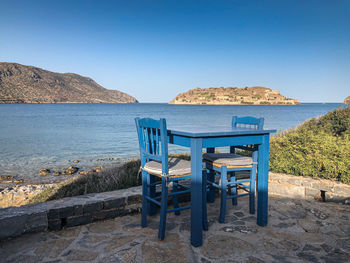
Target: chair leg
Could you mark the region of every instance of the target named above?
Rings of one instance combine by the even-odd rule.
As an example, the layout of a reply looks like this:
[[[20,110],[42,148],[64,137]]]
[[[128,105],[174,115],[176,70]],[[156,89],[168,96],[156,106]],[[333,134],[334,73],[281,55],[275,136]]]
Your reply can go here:
[[[158,239],[161,240],[163,240],[165,236],[166,222],[167,209],[168,189],[166,179],[165,177],[162,177],[162,184],[161,201],[160,220],[158,235]]]
[[[226,202],[227,192],[226,194],[227,188],[227,168],[226,166],[222,166],[221,169],[221,203],[220,210],[219,223],[223,223],[225,222],[226,208]]]
[[[251,172],[250,177],[250,193],[249,197],[250,205],[250,214],[254,214],[255,212],[255,188],[257,169],[257,165],[256,163],[258,159],[258,152],[256,151],[254,151],[252,155],[253,161],[255,163],[253,163]]]
[[[250,177],[250,182],[249,199],[249,210],[250,214],[255,214],[255,183],[256,173],[256,169],[252,169]]]
[[[215,188],[211,185],[209,185],[209,190],[207,194],[206,192],[207,198],[207,202],[212,203],[215,201]],[[215,171],[213,170],[207,169],[207,177],[208,181],[213,182],[215,181]]]
[[[207,231],[208,229],[207,211],[207,193],[206,189],[207,183],[207,175],[206,171],[202,171],[202,191],[203,189],[202,196],[202,208],[203,230]]]
[[[151,216],[155,215],[157,212],[157,207],[155,203],[149,202],[149,208],[148,215]],[[151,198],[155,198],[156,196],[156,186],[154,185],[149,187],[149,195]],[[149,184],[151,184],[155,182],[156,177],[153,175],[149,175]]]
[[[173,204],[174,208],[178,208],[179,207],[178,200],[178,195],[173,195]],[[178,190],[178,183],[177,181],[173,181],[173,193],[177,192]],[[175,215],[180,215],[180,211],[175,211]]]
[[[230,179],[231,184],[232,183],[236,183],[235,184],[231,186],[230,191],[231,189],[231,194],[234,195],[238,194],[237,193],[237,189],[236,178],[235,173],[234,171]],[[235,206],[238,204],[237,197],[233,197],[235,198],[232,198],[232,205]]]
[[[141,222],[141,226],[146,228],[147,224],[148,205],[148,201],[146,197],[148,196],[148,178],[149,176],[147,172],[143,171],[142,172],[142,207]]]

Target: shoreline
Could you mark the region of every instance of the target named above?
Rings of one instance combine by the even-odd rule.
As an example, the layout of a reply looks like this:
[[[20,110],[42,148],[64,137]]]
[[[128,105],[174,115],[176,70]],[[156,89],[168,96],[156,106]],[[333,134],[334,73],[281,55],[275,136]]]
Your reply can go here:
[[[40,170],[36,176],[37,177],[26,180],[15,178],[18,176],[3,176],[0,179],[0,209],[12,206],[21,206],[27,204],[30,199],[39,194],[48,188],[53,188],[58,185],[74,178],[78,178],[82,176],[95,173],[96,174],[102,171],[125,163],[129,160],[133,160],[131,158],[125,159],[120,159],[113,157],[115,158],[109,158],[111,162],[106,163],[106,160],[102,159],[103,165],[95,166],[97,165],[91,165],[88,169],[86,166],[80,167],[79,166],[80,161],[73,166],[72,165],[66,168],[66,170],[73,168],[70,173],[66,173],[62,172],[59,176],[54,175],[56,169],[52,169],[44,168]],[[50,173],[44,175],[40,175],[41,170],[50,170]]]
[[[58,184],[67,180],[78,177],[82,175],[102,171],[102,170],[117,166],[127,162],[139,158],[136,156],[128,156],[130,157],[115,158],[117,157],[102,158],[98,158],[94,161],[91,159],[70,161],[70,160],[66,162],[66,165],[57,165],[48,167],[48,166],[39,168],[35,173],[31,171],[31,175],[29,178],[25,178],[23,171],[19,174],[7,174],[0,176],[0,193],[5,190],[9,188],[20,187],[31,185],[43,185]],[[40,172],[48,169],[49,172],[40,174]]]

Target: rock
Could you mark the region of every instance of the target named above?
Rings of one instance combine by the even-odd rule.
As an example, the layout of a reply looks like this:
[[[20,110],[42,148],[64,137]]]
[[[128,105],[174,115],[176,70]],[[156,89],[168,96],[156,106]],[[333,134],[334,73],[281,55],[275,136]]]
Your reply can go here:
[[[58,176],[62,174],[60,171],[56,171],[52,174],[55,176]]]
[[[26,181],[23,179],[17,179],[19,180],[14,180],[13,183],[18,184],[23,183]]]
[[[80,171],[79,174],[82,175],[89,175],[94,173],[94,171],[93,170],[90,170],[86,171]]]
[[[45,176],[51,173],[51,170],[49,169],[43,168],[45,169],[41,169],[39,172],[40,177],[41,176]]]
[[[65,174],[72,175],[76,173],[79,169],[78,167],[71,166],[69,167],[65,170]]]
[[[13,179],[13,176],[0,176],[0,180],[8,180]]]
[[[93,169],[95,172],[99,172],[105,169],[105,167],[101,166],[97,166],[93,167]]]
[[[346,104],[350,104],[350,96],[346,97],[343,103]]]
[[[81,161],[77,160],[74,160],[73,163],[79,163]]]

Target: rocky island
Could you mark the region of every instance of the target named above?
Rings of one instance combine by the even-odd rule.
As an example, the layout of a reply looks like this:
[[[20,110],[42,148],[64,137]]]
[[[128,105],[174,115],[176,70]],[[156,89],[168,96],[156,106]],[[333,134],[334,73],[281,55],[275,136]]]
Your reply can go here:
[[[115,90],[109,90],[102,87],[90,78],[81,76],[73,73],[57,73],[48,71],[40,68],[13,63],[0,62],[0,103],[134,103],[138,102],[135,98],[125,93]]]
[[[187,91],[189,92],[182,93],[176,96],[169,104],[197,104],[220,105],[236,105],[243,104],[266,105],[291,105],[300,104],[299,100],[287,98],[279,93],[281,92],[276,90],[271,90],[270,88],[260,87],[247,87],[243,88],[229,87],[225,88],[221,87],[219,88],[198,88]]]
[[[350,104],[350,96],[346,97],[343,103],[346,104]]]

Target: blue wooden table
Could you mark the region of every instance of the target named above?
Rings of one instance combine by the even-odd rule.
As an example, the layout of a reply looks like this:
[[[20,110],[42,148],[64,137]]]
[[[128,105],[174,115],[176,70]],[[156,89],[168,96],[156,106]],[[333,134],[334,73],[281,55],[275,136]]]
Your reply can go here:
[[[277,131],[273,130],[260,130],[245,128],[235,128],[227,126],[218,126],[214,127],[206,126],[180,126],[176,127],[168,127],[168,133],[169,143],[191,148],[191,244],[196,247],[202,245],[202,191],[202,148],[208,148],[229,146],[250,145],[258,145],[258,168],[257,191],[257,225],[262,226],[267,225],[268,219],[268,176],[269,154],[269,134]]]

